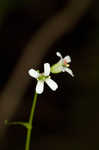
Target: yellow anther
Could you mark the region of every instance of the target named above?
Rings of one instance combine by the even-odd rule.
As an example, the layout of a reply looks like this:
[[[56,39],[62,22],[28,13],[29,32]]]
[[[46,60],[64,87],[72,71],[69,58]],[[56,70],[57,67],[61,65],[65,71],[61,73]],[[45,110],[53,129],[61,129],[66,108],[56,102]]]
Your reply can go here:
[[[66,63],[66,67],[69,67],[71,65],[67,64]]]

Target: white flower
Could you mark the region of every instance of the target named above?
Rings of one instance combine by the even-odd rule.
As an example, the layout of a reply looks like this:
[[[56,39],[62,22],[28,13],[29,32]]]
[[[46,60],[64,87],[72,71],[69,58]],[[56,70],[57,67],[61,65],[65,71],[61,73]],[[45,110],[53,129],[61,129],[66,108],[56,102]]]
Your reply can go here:
[[[45,63],[44,66],[44,73],[40,73],[37,71],[33,69],[30,69],[28,72],[30,76],[38,80],[37,82],[36,89],[36,93],[41,94],[44,90],[44,82],[46,82],[50,88],[54,91],[58,88],[58,86],[56,82],[51,79],[49,75],[50,73],[50,64],[49,63]]]
[[[60,56],[60,59],[56,64],[51,67],[51,72],[54,73],[67,72],[73,77],[74,75],[72,71],[69,67],[71,65],[67,64],[71,62],[71,60],[70,56],[66,56],[63,58],[60,52],[57,52],[56,54],[59,58]]]

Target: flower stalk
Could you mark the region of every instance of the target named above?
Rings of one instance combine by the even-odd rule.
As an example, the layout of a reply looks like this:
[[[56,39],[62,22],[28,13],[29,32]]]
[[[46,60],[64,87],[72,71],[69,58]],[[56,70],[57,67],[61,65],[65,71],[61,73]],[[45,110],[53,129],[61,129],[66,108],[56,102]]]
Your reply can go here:
[[[31,110],[28,124],[29,126],[27,128],[27,134],[26,139],[25,150],[29,150],[30,148],[30,142],[32,130],[32,123],[34,118],[34,114],[36,106],[37,98],[37,94],[35,91],[35,93],[32,106]]]

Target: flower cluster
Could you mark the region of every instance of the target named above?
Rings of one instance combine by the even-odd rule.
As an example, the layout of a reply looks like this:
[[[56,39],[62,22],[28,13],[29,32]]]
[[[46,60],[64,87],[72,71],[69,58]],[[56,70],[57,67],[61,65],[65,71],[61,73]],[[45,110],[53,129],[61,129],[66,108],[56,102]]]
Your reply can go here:
[[[40,72],[33,69],[30,69],[28,72],[30,76],[36,79],[37,79],[36,92],[36,93],[40,94],[43,93],[44,89],[44,81],[53,91],[57,91],[56,90],[58,87],[57,83],[51,79],[50,73],[57,74],[55,73],[67,72],[73,77],[74,75],[72,71],[69,67],[70,65],[68,64],[72,61],[71,60],[70,56],[66,56],[63,58],[60,52],[57,52],[56,54],[59,58],[60,56],[60,59],[56,64],[52,65],[52,66],[51,68],[49,63],[45,63],[44,66],[44,72],[42,73],[38,73]]]

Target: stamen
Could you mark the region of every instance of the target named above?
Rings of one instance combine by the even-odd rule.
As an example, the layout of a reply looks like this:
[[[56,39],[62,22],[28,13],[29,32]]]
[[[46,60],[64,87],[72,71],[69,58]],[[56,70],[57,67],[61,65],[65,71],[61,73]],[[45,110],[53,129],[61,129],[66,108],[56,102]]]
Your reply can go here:
[[[65,59],[64,61],[64,65],[67,65],[67,63]]]
[[[71,65],[67,64],[66,63],[66,67],[69,67]]]
[[[64,65],[67,67],[71,66],[66,62],[66,61],[65,59],[64,61]]]

